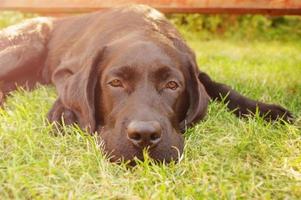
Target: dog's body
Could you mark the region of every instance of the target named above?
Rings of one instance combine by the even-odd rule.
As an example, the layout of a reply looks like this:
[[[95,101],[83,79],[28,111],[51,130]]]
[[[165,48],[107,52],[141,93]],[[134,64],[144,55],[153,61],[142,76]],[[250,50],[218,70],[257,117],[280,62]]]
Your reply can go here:
[[[288,122],[292,115],[280,106],[266,104],[248,99],[239,94],[222,84],[212,81],[206,74],[199,71],[193,53],[183,40],[177,31],[164,17],[161,13],[147,6],[138,5],[111,9],[106,11],[59,19],[47,18],[39,18],[30,20],[22,24],[3,30],[0,34],[0,71],[1,90],[4,96],[19,86],[25,86],[30,89],[34,87],[36,83],[55,85],[58,93],[58,98],[48,116],[50,122],[60,122],[63,117],[66,124],[78,123],[81,128],[87,129],[91,132],[97,131],[104,141],[106,150],[114,156],[112,160],[124,159],[130,160],[134,157],[142,158],[142,149],[148,146],[151,157],[157,160],[175,160],[183,148],[183,139],[180,132],[202,119],[205,115],[209,98],[219,100],[224,97],[230,109],[239,116],[254,113],[257,107],[261,115],[270,121],[281,117]]]

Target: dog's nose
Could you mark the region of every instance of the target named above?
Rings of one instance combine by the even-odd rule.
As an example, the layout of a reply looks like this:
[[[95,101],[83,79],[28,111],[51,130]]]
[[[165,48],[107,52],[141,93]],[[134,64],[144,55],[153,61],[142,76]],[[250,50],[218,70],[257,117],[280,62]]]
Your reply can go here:
[[[131,122],[130,122],[127,128],[127,136],[130,141],[136,146],[140,148],[149,147],[151,148],[156,146],[161,140],[161,135],[162,129],[159,122],[155,121],[133,121]]]

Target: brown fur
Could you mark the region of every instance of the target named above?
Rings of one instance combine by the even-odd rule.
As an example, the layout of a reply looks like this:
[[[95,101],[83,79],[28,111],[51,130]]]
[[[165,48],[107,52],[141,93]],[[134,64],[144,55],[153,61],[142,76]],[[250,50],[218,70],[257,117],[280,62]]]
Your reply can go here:
[[[112,155],[113,162],[120,159],[131,160],[135,157],[142,159],[142,149],[150,146],[149,153],[155,159],[169,161],[178,157],[183,152],[183,138],[181,134],[186,128],[191,126],[200,120],[205,116],[209,98],[219,100],[220,95],[228,95],[229,109],[239,109],[234,112],[238,115],[250,114],[258,106],[262,115],[269,119],[276,119],[283,116],[288,122],[291,118],[291,114],[281,107],[257,102],[244,97],[222,84],[212,81],[206,74],[199,71],[194,54],[181,37],[177,31],[164,17],[161,13],[147,6],[139,5],[111,9],[105,11],[59,19],[47,18],[37,18],[4,30],[0,34],[0,76],[2,93],[5,95],[16,88],[15,85],[26,86],[30,89],[37,83],[48,84],[55,84],[58,94],[58,98],[48,115],[50,122],[60,122],[63,116],[66,124],[78,123],[81,128],[86,129],[90,132],[98,132],[105,144],[105,150]],[[172,90],[165,85],[171,82],[177,82],[178,88]],[[122,82],[122,86],[116,87],[111,85],[111,81],[116,79]]]

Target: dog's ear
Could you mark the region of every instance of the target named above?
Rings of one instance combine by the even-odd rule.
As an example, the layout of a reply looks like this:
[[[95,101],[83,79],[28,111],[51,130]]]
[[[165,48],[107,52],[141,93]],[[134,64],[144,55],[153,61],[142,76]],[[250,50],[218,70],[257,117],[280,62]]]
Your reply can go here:
[[[195,59],[193,55],[192,56],[190,55],[189,63],[189,67],[187,68],[186,69],[185,74],[187,82],[186,85],[186,89],[189,97],[189,104],[185,119],[180,123],[180,127],[183,132],[186,128],[190,127],[195,123],[202,119],[205,116],[207,109],[209,98],[209,97],[204,87],[198,78],[200,72],[197,66]]]
[[[59,98],[62,103],[64,107],[72,111],[76,115],[77,122],[82,129],[86,129],[90,133],[95,131],[96,124],[95,119],[95,89],[97,81],[98,73],[98,68],[101,63],[102,58],[104,50],[104,48],[95,54],[90,57],[77,58],[73,57],[70,59],[66,59],[61,65],[54,73],[52,79],[55,85],[58,92]]]

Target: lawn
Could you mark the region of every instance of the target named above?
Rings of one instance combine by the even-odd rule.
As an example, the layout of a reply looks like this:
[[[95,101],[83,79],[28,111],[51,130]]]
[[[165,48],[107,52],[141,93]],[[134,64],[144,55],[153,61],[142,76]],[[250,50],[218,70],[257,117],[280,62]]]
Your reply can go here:
[[[279,41],[215,39],[203,40],[197,34],[186,38],[196,53],[199,67],[210,74],[216,80],[226,83],[247,96],[266,102],[281,104],[293,112],[296,117],[295,125],[275,123],[266,123],[259,117],[244,119],[239,119],[227,111],[225,105],[211,101],[207,118],[185,133],[185,153],[179,163],[151,165],[149,159],[133,168],[127,168],[124,164],[119,165],[108,162],[99,150],[96,138],[87,135],[75,127],[64,127],[64,131],[71,134],[54,136],[53,129],[46,121],[45,116],[57,96],[53,87],[40,87],[31,93],[20,90],[9,97],[0,113],[0,199],[165,199],[301,199],[301,193],[301,40]]]

